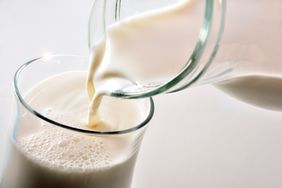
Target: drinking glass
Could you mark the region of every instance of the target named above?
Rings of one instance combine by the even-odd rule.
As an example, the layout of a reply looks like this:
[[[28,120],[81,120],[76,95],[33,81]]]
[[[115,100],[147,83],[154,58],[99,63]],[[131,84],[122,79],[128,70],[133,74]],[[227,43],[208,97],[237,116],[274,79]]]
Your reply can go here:
[[[135,161],[147,126],[153,115],[154,111],[153,99],[149,98],[140,100],[123,100],[125,104],[130,101],[137,105],[139,112],[139,119],[135,121],[126,129],[117,128],[109,130],[105,130],[101,131],[85,129],[66,124],[50,117],[33,107],[24,97],[27,91],[40,82],[55,75],[66,72],[83,71],[86,75],[87,63],[87,58],[81,56],[69,55],[52,55],[31,60],[20,67],[15,74],[14,79],[15,99],[14,123],[11,128],[11,133],[9,143],[9,151],[6,155],[6,164],[1,183],[1,188],[76,188],[129,188],[131,184]],[[88,148],[69,147],[70,142],[76,143],[88,139],[100,150],[94,151]],[[52,141],[47,139],[43,140],[33,134],[45,130],[46,127],[52,131]],[[62,161],[57,157],[56,148],[60,148],[61,146],[66,155],[70,155],[68,161]],[[71,157],[81,155],[81,159],[84,163],[82,168],[76,161],[71,160],[78,160]],[[34,156],[31,150],[39,147],[43,148],[44,153],[38,153]],[[38,139],[38,142],[33,142],[34,146],[24,145],[29,139]],[[119,113],[119,119],[125,120],[129,118],[127,113]],[[83,158],[86,152],[91,152],[92,158]],[[40,158],[39,155],[50,155],[46,158]],[[116,98],[111,98],[111,100],[121,100]],[[123,106],[119,106],[118,109],[122,110]]]

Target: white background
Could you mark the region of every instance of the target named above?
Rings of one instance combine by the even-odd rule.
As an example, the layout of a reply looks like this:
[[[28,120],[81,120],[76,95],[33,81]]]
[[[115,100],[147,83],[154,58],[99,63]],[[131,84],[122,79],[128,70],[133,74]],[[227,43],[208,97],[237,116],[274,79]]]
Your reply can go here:
[[[281,113],[268,111],[245,104],[230,97],[210,86],[204,86],[172,95],[161,96],[156,98],[156,112],[144,139],[137,163],[133,183],[133,188],[238,188],[282,188],[282,118]],[[11,109],[12,87],[11,82],[13,73],[19,65],[33,58],[40,56],[45,53],[63,53],[87,55],[87,22],[92,0],[0,0],[0,130],[0,149],[3,148],[7,127],[12,126],[10,117]],[[4,155],[1,149],[0,158]]]

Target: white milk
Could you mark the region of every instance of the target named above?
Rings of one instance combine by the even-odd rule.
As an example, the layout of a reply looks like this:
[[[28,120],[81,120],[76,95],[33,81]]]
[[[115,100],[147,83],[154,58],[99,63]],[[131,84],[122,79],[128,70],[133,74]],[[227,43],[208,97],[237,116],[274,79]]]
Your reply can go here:
[[[195,17],[195,11],[202,10],[199,7],[201,3],[193,3],[193,1],[187,0],[182,0],[181,2],[164,8],[151,11],[135,16],[130,17],[108,27],[106,32],[107,40],[100,43],[95,49],[92,64],[106,66],[110,63],[106,70],[114,70],[123,71],[128,76],[134,78],[134,81],[139,78],[147,77],[148,79],[157,77],[155,76],[173,75],[178,72],[184,66],[192,52],[194,46],[190,44],[195,44],[198,37],[198,32],[201,26],[201,22],[202,18]],[[93,69],[91,70],[89,75],[93,75],[93,72],[97,72],[97,66],[92,66]],[[100,58],[106,54],[107,57],[101,65],[102,58]],[[190,28],[192,24],[194,28]],[[106,47],[106,50],[101,49]]]
[[[263,75],[247,75],[236,78],[231,79],[217,84],[217,87],[229,94],[245,102],[261,107],[273,110],[282,111],[282,77],[277,76]]]
[[[86,135],[64,129],[58,127],[47,123],[32,115],[23,108],[20,115],[18,132],[16,134],[17,142],[12,143],[12,149],[6,173],[3,179],[3,188],[75,188],[129,188],[130,184],[136,156],[136,150],[132,150],[130,153],[126,152],[130,144],[133,144],[130,135],[110,136],[102,136]],[[65,124],[83,129],[89,129],[87,126],[87,111],[89,102],[85,88],[86,76],[86,72],[68,72],[50,78],[33,87],[27,94],[25,98],[29,105],[39,112],[43,113],[48,117]],[[140,120],[140,115],[139,106],[133,101],[128,101],[106,98],[105,96],[103,103],[97,113],[102,117],[104,121],[100,127],[98,124],[97,128],[102,130],[106,129],[117,130],[125,129],[137,124]]]

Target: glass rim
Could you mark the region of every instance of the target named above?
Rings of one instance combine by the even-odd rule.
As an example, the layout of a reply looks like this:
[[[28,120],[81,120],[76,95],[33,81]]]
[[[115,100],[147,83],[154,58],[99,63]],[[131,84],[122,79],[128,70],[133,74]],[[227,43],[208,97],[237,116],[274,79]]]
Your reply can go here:
[[[122,130],[110,131],[102,131],[92,130],[82,129],[75,127],[74,127],[58,122],[43,115],[34,109],[27,103],[22,95],[20,90],[19,87],[19,78],[22,71],[23,71],[34,63],[40,60],[44,60],[45,56],[40,56],[42,57],[35,58],[21,65],[16,71],[13,77],[13,81],[14,93],[15,93],[18,100],[23,106],[24,108],[37,117],[49,123],[69,130],[78,132],[86,134],[103,135],[117,135],[124,134],[136,131],[146,126],[152,118],[154,114],[155,109],[154,102],[152,98],[153,97],[148,97],[149,105],[149,111],[144,120],[140,123],[130,128]],[[48,58],[72,57],[79,58],[87,58],[86,56],[76,55],[72,55],[66,54],[60,55],[54,54],[56,55],[48,55]],[[131,99],[122,99],[125,100],[133,100]],[[135,100],[139,100],[137,99],[132,99]]]

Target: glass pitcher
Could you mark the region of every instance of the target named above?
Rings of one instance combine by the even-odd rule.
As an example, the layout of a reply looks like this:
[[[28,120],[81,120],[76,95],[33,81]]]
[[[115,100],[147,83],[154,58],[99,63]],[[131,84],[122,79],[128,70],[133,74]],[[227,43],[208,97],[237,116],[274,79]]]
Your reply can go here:
[[[250,0],[246,1],[240,0],[203,0],[193,1],[183,0],[179,1],[173,0],[160,0],[156,1],[144,0],[95,0],[89,19],[89,47],[92,52],[101,40],[107,40],[108,30],[115,25],[143,14],[151,14],[182,3],[189,3],[189,7],[187,15],[187,22],[183,22],[189,27],[189,31],[183,42],[188,42],[187,59],[183,61],[176,62],[169,64],[159,61],[150,64],[133,62],[125,64],[112,60],[107,64],[107,68],[117,72],[129,73],[125,75],[139,84],[131,85],[121,83],[119,88],[109,92],[109,95],[126,98],[135,98],[152,96],[161,93],[169,93],[179,91],[189,87],[205,84],[212,84],[236,97],[248,102],[271,109],[278,110],[282,107],[282,35],[282,0],[276,0],[269,1],[263,0]],[[171,55],[164,52],[164,58],[169,58]],[[127,36],[124,32],[123,40],[127,40]],[[169,32],[173,28],[168,28],[164,32]],[[162,42],[160,45],[171,45]],[[150,49],[154,52],[160,49]],[[140,25],[137,25],[136,31]]]

